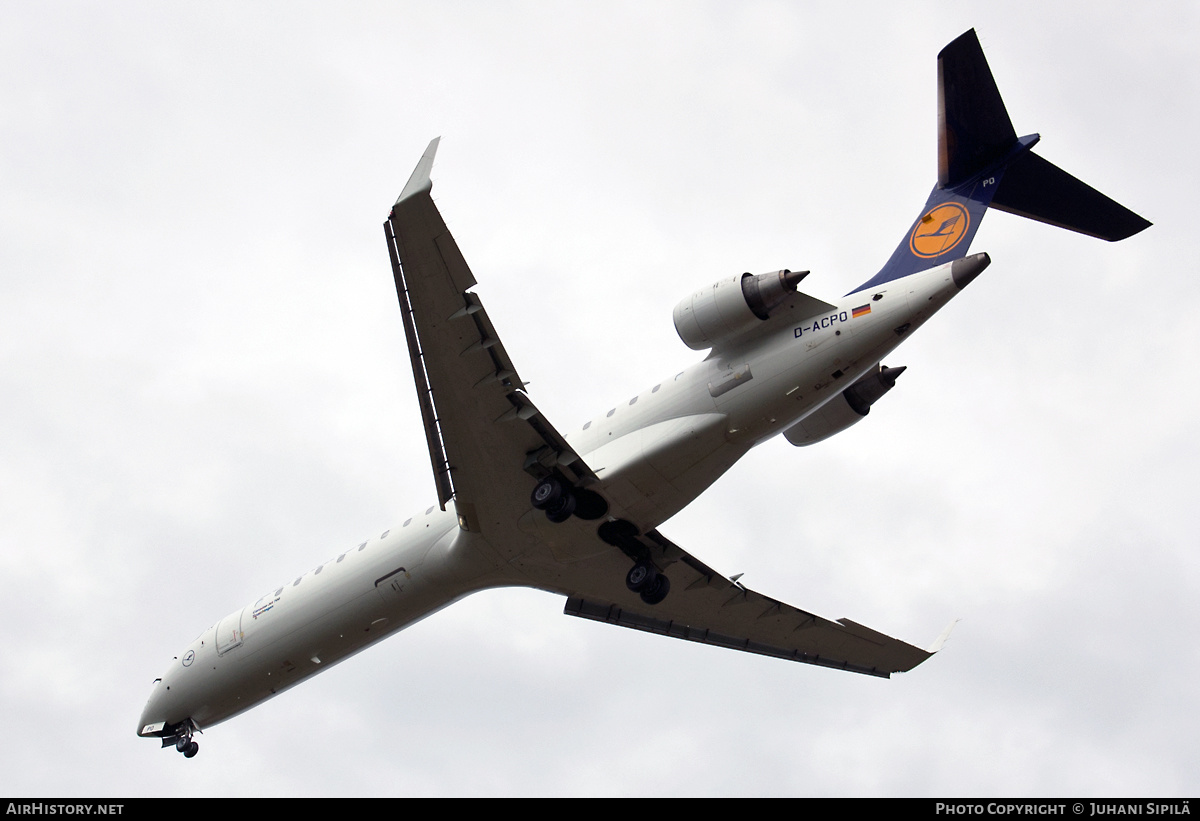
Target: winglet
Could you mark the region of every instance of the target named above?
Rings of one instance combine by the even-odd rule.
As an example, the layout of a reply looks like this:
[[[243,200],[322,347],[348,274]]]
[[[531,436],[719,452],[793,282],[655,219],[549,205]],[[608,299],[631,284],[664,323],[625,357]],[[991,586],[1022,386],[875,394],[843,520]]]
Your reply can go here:
[[[951,633],[957,624],[961,619],[956,618],[948,625],[938,638],[926,651],[932,655],[940,651],[948,639]]]
[[[410,198],[422,193],[429,193],[432,185],[430,176],[440,137],[432,140],[421,158],[396,202],[397,205]]]

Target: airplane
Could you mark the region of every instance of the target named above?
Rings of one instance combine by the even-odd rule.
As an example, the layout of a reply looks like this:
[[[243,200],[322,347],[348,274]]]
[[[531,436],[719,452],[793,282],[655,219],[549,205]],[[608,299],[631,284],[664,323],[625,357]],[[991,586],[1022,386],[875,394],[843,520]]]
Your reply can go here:
[[[155,682],[136,731],[192,758],[200,749],[195,734],[237,715],[474,592],[508,585],[536,588],[565,597],[567,615],[721,647],[884,678],[912,669],[940,650],[948,631],[925,650],[845,619],[828,620],[726,579],[658,530],[754,447],[781,434],[794,446],[811,446],[860,422],[906,370],[882,364],[887,356],[991,264],[987,254],[967,251],[989,207],[1114,242],[1146,229],[1151,223],[1033,153],[1039,134],[1017,137],[973,29],[946,45],[938,57],[938,179],[923,208],[879,273],[832,303],[798,290],[807,270],[732,275],[696,291],[677,304],[672,318],[682,342],[705,357],[564,435],[537,409],[474,289],[476,280],[431,198],[431,172],[440,137],[429,144],[383,225],[438,499],[437,504],[281,585],[203,631]]]

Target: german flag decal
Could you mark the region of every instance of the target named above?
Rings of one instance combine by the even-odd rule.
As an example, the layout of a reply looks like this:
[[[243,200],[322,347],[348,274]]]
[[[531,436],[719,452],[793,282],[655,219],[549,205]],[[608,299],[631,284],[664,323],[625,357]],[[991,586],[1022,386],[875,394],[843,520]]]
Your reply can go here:
[[[856,318],[867,315],[871,312],[871,307],[869,303],[855,308],[852,311],[852,318]]]

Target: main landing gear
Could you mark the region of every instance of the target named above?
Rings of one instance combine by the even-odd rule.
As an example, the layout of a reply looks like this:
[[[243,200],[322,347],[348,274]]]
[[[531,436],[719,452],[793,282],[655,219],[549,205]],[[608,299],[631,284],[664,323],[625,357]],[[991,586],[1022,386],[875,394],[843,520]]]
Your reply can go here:
[[[637,527],[627,520],[614,520],[603,523],[598,530],[598,535],[605,542],[621,549],[626,555],[634,559],[635,563],[626,576],[626,584],[629,590],[639,594],[643,602],[649,605],[656,605],[663,601],[669,592],[670,584],[668,577],[661,573],[650,559],[648,550],[640,539]]]
[[[619,549],[636,562],[625,577],[628,590],[639,594],[643,602],[649,605],[656,605],[664,600],[670,589],[669,579],[661,573],[649,558],[649,551],[639,538],[638,529],[630,521],[620,519],[603,522],[597,531],[601,540]],[[531,493],[531,504],[536,509],[544,511],[549,521],[555,523],[566,522],[572,515],[585,520],[601,519],[608,513],[608,505],[604,498],[594,491],[572,486],[554,475],[548,475],[540,480]]]
[[[598,493],[582,488],[576,488],[564,482],[554,475],[549,475],[539,481],[531,495],[531,504],[536,509],[545,511],[548,520],[554,523],[564,522],[573,515],[585,520],[595,520],[603,517],[608,512],[608,504]]]
[[[648,562],[639,561],[631,568],[626,577],[626,585],[631,591],[639,593],[644,603],[654,606],[664,600],[670,589],[669,579]]]
[[[554,523],[560,523],[566,521],[576,509],[578,500],[572,488],[566,485],[553,476],[549,476],[538,482],[531,495],[531,502],[534,508],[545,511],[548,520]]]

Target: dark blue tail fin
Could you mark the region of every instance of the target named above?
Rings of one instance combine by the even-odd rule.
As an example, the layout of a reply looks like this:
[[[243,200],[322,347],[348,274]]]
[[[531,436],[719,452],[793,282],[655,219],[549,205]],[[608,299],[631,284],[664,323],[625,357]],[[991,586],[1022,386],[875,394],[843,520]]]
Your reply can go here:
[[[1110,241],[1121,240],[1149,227],[1151,223],[1030,151],[1040,138],[1037,134],[1017,138],[975,33],[971,29],[943,49],[938,59],[938,181],[919,216],[881,271],[852,293],[964,257],[988,206]]]

